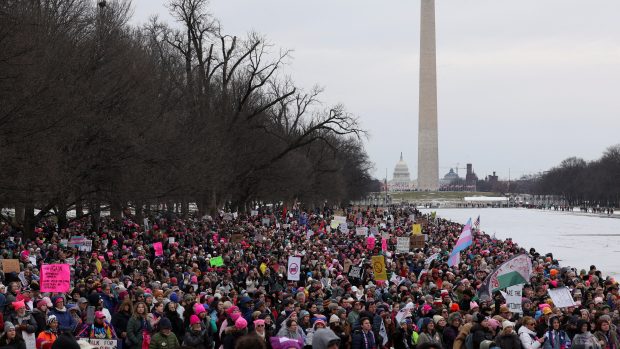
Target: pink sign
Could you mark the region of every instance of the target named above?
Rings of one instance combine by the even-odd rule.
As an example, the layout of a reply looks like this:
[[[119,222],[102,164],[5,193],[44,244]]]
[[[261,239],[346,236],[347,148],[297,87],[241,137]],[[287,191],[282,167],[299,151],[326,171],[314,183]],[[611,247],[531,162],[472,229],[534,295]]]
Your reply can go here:
[[[40,289],[41,292],[63,293],[69,291],[71,287],[70,280],[70,268],[69,264],[45,264],[41,266]]]
[[[165,253],[163,253],[163,249],[162,242],[155,242],[153,245],[153,247],[155,251],[155,256],[161,256]]]
[[[380,247],[382,247],[382,251],[387,251],[387,240],[386,238],[382,238],[381,241],[382,246]]]
[[[369,250],[373,250],[375,246],[376,239],[372,236],[368,237],[367,238],[367,249]]]

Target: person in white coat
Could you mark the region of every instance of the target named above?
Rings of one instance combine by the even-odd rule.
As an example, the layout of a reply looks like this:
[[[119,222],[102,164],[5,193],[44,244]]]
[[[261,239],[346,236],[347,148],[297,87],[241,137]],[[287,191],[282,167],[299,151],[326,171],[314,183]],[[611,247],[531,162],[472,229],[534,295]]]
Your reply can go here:
[[[518,332],[520,340],[524,349],[536,349],[541,348],[545,340],[544,338],[538,338],[534,330],[536,325],[536,321],[531,317],[527,316],[523,318],[522,325]]]

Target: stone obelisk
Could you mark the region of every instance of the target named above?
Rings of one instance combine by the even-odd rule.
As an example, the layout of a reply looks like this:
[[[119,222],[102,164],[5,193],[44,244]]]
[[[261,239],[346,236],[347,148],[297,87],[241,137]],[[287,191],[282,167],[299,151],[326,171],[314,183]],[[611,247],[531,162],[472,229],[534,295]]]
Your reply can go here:
[[[419,120],[418,143],[418,190],[439,190],[438,158],[438,137],[437,114],[437,92],[436,69],[436,48],[435,25],[435,0],[421,0],[420,62],[419,85]]]

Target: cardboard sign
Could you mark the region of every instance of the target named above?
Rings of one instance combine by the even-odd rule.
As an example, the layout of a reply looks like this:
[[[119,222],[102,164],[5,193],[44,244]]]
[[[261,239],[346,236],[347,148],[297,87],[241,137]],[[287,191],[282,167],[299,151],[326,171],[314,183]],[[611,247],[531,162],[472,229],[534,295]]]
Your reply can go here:
[[[92,240],[87,239],[83,239],[83,241],[81,245],[79,247],[79,251],[90,252],[92,251]]]
[[[2,260],[2,264],[3,272],[6,273],[12,273],[10,272],[20,273],[21,270],[19,260],[17,259],[4,259]]]
[[[410,250],[410,246],[411,242],[410,241],[410,237],[398,237],[396,251],[400,253],[408,253]]]
[[[413,235],[410,239],[410,248],[413,249],[421,249],[425,247],[425,235],[419,234],[415,235]]]
[[[242,241],[243,239],[243,234],[239,233],[233,233],[231,236],[231,242],[234,243],[238,243]]]
[[[299,281],[300,277],[301,263],[301,257],[293,256],[289,256],[288,260],[287,279],[290,281]]]
[[[348,276],[351,278],[362,279],[363,277],[363,270],[361,267],[357,266],[351,266]]]
[[[345,273],[348,273],[352,265],[352,262],[348,259],[344,261],[343,269]]]
[[[387,275],[384,256],[380,255],[376,256],[371,256],[372,261],[372,265],[374,277],[376,281],[386,281],[388,280]]]
[[[64,293],[69,291],[71,287],[70,280],[70,266],[67,264],[45,264],[41,266],[40,276],[41,274],[40,283],[40,292]]]
[[[554,305],[560,308],[563,308],[572,306],[576,306],[576,305],[570,291],[567,287],[561,287],[563,288],[549,289],[548,293],[552,300]]]
[[[152,244],[155,252],[155,256],[161,256],[164,254],[163,249],[162,242],[156,242]]]
[[[113,339],[97,339],[91,338],[87,341],[96,349],[117,349],[118,345],[117,340]]]

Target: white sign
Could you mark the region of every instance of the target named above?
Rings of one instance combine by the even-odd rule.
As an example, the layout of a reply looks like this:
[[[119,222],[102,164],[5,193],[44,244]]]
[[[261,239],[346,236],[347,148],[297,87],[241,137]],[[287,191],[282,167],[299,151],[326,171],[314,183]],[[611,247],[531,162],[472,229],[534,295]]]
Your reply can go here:
[[[148,218],[144,218],[143,223],[143,224],[146,230],[147,228],[148,230],[149,222]]]
[[[270,219],[268,218],[262,218],[261,223],[263,224],[261,225],[268,226],[270,225]]]
[[[397,241],[396,251],[402,253],[407,253],[409,252],[410,244],[410,237],[399,237],[398,236]]]
[[[504,296],[505,299],[510,312],[517,314],[523,314],[522,305],[522,295],[523,284],[511,286],[506,288]]]
[[[350,269],[348,276],[352,278],[362,279],[363,274],[363,270],[361,267],[357,266],[352,266]]]
[[[357,227],[356,230],[356,235],[359,236],[367,236],[368,230],[368,228],[366,227]]]
[[[287,279],[290,281],[298,281],[300,280],[301,258],[302,257],[299,257],[289,256],[288,260],[288,264]]]
[[[173,244],[175,241],[175,237],[169,237],[168,240],[169,244]]]
[[[256,210],[251,210],[251,216],[253,216],[253,217],[258,215],[258,211]]]
[[[381,235],[382,238],[389,239],[390,237],[390,233],[388,232],[382,232]]]
[[[37,265],[37,257],[35,256],[29,256],[28,259],[31,264],[35,266]]]
[[[424,264],[425,266],[425,268],[429,268],[429,267],[433,260],[434,260],[440,257],[440,253],[435,253],[426,259]]]
[[[552,300],[554,305],[560,308],[568,307],[573,306],[577,306],[570,292],[570,290],[566,287],[561,287],[563,288],[549,289],[548,293]]]
[[[349,231],[347,223],[340,223],[339,228],[339,229],[342,233],[347,234]]]
[[[79,251],[91,252],[92,248],[92,240],[86,239],[84,239],[82,243],[79,247]]]
[[[111,339],[88,339],[89,343],[96,349],[116,349],[118,345],[117,340]]]
[[[36,347],[36,338],[34,334],[35,333],[28,333],[25,331],[21,331],[22,333],[22,338],[24,339],[26,346],[27,349],[35,349]]]
[[[61,239],[60,241],[60,245],[65,247],[68,246],[68,239]]]

